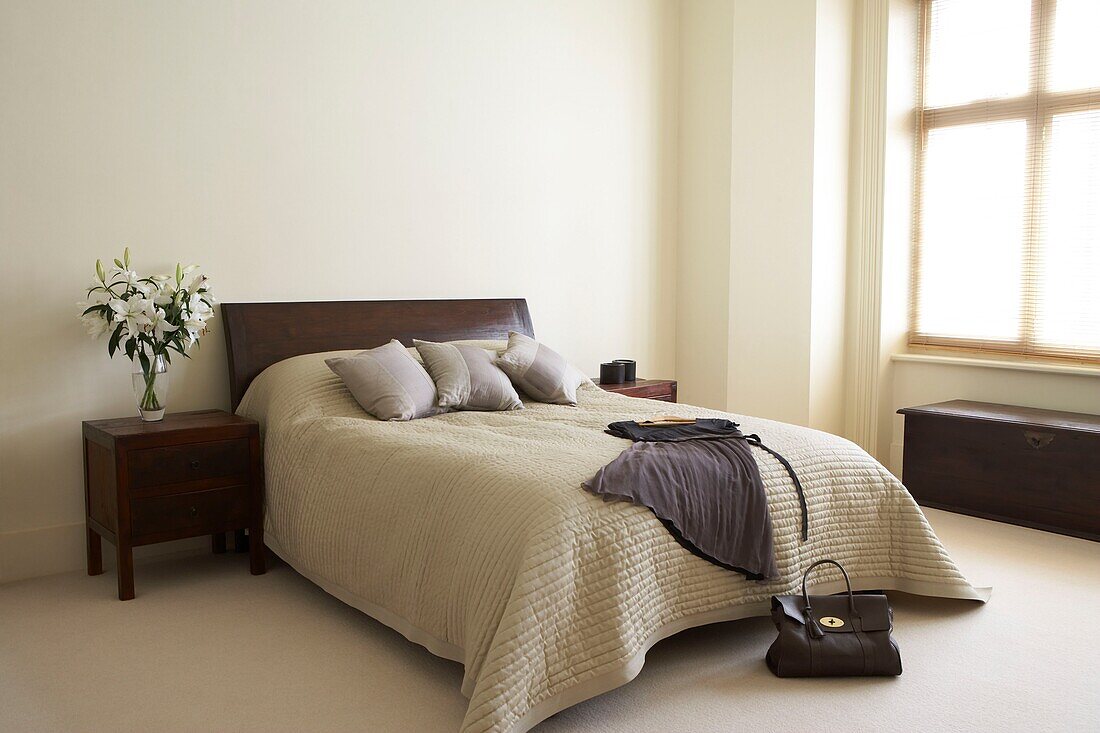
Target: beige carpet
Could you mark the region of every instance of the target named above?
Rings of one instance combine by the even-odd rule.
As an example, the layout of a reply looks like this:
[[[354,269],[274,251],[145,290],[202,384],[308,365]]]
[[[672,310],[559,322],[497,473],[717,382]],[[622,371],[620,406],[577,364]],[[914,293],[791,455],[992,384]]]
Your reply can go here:
[[[261,578],[248,575],[246,555],[159,558],[137,568],[137,600],[118,603],[113,572],[93,579],[77,572],[0,586],[0,731],[455,731],[466,705],[459,692],[460,670],[320,591],[281,563]],[[575,731],[727,731],[1100,730],[1100,544],[929,510],[929,518],[965,572],[977,583],[995,585],[989,605],[892,594],[906,674],[897,679],[777,680],[761,661],[774,632],[768,619],[753,619],[690,630],[655,646],[640,676],[627,686],[563,712],[538,727],[540,733]]]

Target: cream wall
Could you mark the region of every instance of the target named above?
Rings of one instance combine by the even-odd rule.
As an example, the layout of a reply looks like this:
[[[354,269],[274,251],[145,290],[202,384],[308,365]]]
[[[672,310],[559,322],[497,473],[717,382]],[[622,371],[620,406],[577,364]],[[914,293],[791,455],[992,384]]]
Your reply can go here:
[[[731,157],[732,135],[733,3],[728,0],[683,0],[680,5],[679,132],[679,214],[676,303],[676,351],[680,401],[724,410],[727,405],[728,343],[730,311]]]
[[[74,307],[98,257],[109,258],[129,244],[139,270],[164,270],[180,258],[204,265],[222,301],[426,297],[526,296],[539,335],[592,375],[601,360],[632,355],[644,376],[674,376],[678,46],[676,2],[659,0],[418,2],[67,2],[9,0],[0,6],[0,245],[7,273],[0,297],[4,318],[0,357],[0,581],[77,567],[83,562],[80,420],[133,413],[127,363],[107,360],[104,344],[85,339]],[[191,362],[173,367],[170,406],[174,410],[228,406],[221,322]]]
[[[811,321],[808,425],[834,433],[843,433],[846,407],[844,399],[846,316],[846,272],[848,245],[850,121],[852,100],[853,0],[818,0],[816,7],[815,49],[813,234],[812,238],[810,312]]]
[[[851,0],[729,1],[686,0],[681,7],[680,211],[677,303],[677,367],[685,399],[743,414],[757,415],[840,432],[844,421],[845,262],[847,254],[848,156],[852,31]]]
[[[790,0],[780,4],[765,0],[734,0],[733,160],[728,400],[729,410],[802,424],[808,421],[810,354],[810,304],[812,271],[813,201],[815,0]]]

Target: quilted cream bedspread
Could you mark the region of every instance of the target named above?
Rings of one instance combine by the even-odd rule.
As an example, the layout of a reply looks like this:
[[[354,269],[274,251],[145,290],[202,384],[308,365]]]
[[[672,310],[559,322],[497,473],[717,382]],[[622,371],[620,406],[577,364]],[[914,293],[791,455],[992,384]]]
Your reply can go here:
[[[640,671],[646,650],[658,640],[691,626],[767,613],[769,596],[792,591],[809,562],[829,556],[845,564],[857,588],[884,588],[945,597],[986,600],[989,590],[973,588],[953,563],[908,492],[885,468],[849,441],[830,434],[757,418],[728,415],[788,458],[802,481],[809,507],[809,541],[799,541],[800,511],[794,487],[779,461],[754,448],[768,495],[781,579],[758,583],[695,558],[676,543],[647,508],[620,502],[606,503],[580,485],[628,445],[602,432],[608,422],[661,415],[728,416],[708,409],[624,397],[583,384],[575,407],[526,402],[523,410],[491,413],[457,412],[404,423],[378,421],[365,414],[322,360],[332,353],[295,357],[271,367],[255,380],[237,411],[262,423],[266,470],[266,540],[273,550],[314,583],[440,655],[464,664],[463,692],[470,700],[461,731],[525,731],[558,710],[628,682]],[[820,574],[817,592],[841,590],[839,575]]]

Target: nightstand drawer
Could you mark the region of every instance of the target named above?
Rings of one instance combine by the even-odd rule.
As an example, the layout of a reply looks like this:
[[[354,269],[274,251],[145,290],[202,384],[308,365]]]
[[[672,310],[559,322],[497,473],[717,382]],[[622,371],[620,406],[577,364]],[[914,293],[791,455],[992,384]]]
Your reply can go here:
[[[132,451],[129,456],[130,487],[137,488],[223,477],[239,477],[243,479],[249,475],[249,446],[247,438],[176,445]]]
[[[168,533],[206,534],[244,526],[249,518],[249,486],[241,485],[196,492],[137,498],[131,500],[131,514],[132,532],[136,543],[142,538]]]

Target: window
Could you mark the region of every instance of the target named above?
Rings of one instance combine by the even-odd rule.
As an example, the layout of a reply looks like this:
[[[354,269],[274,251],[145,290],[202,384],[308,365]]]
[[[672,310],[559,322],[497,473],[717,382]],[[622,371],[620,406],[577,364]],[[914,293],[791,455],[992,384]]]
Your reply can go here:
[[[921,39],[921,86],[909,343],[1100,361],[1100,34],[1100,0],[922,0]]]

